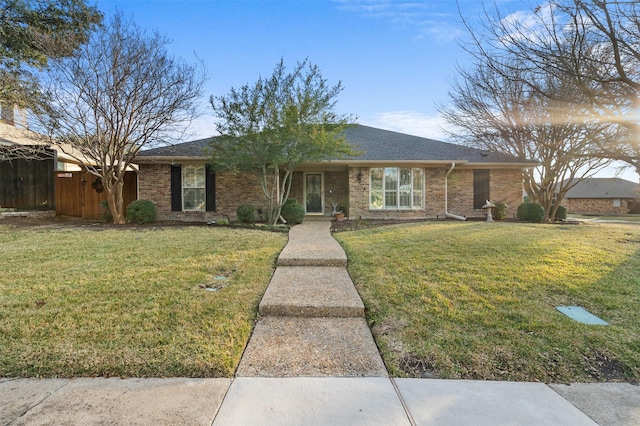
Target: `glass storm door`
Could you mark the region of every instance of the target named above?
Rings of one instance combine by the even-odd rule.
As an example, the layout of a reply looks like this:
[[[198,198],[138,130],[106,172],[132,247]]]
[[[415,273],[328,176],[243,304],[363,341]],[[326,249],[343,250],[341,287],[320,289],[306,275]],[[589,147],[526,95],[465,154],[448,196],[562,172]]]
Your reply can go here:
[[[306,183],[305,181],[306,193],[306,213],[322,213],[322,173],[309,173],[305,175]]]

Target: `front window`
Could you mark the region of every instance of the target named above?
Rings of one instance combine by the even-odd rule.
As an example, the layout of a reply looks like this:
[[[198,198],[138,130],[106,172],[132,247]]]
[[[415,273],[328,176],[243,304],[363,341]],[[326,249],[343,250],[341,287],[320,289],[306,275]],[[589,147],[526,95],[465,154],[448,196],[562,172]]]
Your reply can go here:
[[[408,168],[389,167],[385,168],[370,168],[370,209],[421,209],[424,205],[424,173],[422,169],[416,168]]]
[[[205,174],[205,165],[187,165],[182,168],[183,172],[182,182],[183,186],[183,210],[201,211],[205,211],[205,189],[206,185]]]

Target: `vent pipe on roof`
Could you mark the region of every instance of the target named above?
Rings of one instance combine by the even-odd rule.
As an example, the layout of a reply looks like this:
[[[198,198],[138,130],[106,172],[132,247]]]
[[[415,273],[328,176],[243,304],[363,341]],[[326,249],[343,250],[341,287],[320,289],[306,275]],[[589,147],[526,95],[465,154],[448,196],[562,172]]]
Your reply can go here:
[[[452,163],[450,168],[447,172],[445,176],[445,216],[446,218],[450,218],[462,221],[466,221],[467,219],[466,217],[453,214],[448,212],[448,177],[455,167],[455,163]]]

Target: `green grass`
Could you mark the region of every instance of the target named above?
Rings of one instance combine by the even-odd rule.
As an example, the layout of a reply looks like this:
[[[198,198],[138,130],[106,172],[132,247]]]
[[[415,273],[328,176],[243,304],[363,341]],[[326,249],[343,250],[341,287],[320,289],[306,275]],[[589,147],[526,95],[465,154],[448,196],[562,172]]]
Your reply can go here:
[[[76,229],[27,229],[0,227],[0,376],[50,377],[105,376],[161,377],[170,376],[211,377],[229,377],[233,375],[254,324],[258,304],[270,280],[276,257],[286,242],[286,235],[266,232],[202,227],[88,230]],[[216,291],[205,290],[206,286],[222,288]]]
[[[631,224],[539,225],[477,222],[435,223],[409,224],[334,234],[348,253],[350,273],[367,309],[367,317],[388,369],[393,376],[560,382],[617,380],[640,381],[640,226]],[[554,310],[557,305],[579,305],[609,322],[610,326],[590,326],[573,321]]]

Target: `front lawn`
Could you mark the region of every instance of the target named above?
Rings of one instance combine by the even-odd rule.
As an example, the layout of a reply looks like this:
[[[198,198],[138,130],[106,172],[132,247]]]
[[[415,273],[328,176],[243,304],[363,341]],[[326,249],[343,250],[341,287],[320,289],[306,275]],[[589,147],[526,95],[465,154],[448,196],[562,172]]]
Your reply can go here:
[[[557,382],[620,380],[640,382],[640,226],[632,224],[545,225],[474,222],[432,222],[400,225],[334,234],[348,253],[350,273],[367,307],[367,316],[387,367],[393,376]],[[584,325],[565,317],[554,309],[560,305],[580,305],[611,324],[607,326]]]
[[[253,326],[258,304],[269,282],[277,256],[286,243],[286,234],[256,231],[207,227],[67,229],[14,228],[0,225],[0,376],[46,377],[103,376],[161,377],[165,376],[228,377],[233,375]]]

